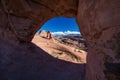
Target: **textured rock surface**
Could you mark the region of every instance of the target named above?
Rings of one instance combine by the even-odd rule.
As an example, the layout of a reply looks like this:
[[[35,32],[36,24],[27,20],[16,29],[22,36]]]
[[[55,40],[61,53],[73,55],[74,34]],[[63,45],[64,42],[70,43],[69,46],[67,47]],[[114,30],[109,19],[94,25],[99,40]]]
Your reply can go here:
[[[77,6],[74,6],[78,3],[73,0],[0,0],[0,80],[85,80],[85,64],[77,64],[61,60],[54,58],[38,47],[32,43],[30,42],[33,37],[35,33],[42,24],[49,19],[53,17],[61,15],[70,16],[75,16],[76,14],[77,13],[73,13],[77,11]]]
[[[81,32],[83,36],[87,41],[89,45],[88,46],[89,52],[88,50],[87,65],[87,80],[120,80],[120,69],[119,71],[120,65],[120,14],[120,0],[80,0],[79,2],[78,15],[77,17],[79,25],[80,25]]]
[[[17,38],[19,40],[26,41],[30,41],[33,37],[36,31],[38,30],[39,26],[43,25],[43,23],[44,23],[49,19],[56,16],[60,16],[60,15],[72,17],[76,15],[77,11],[77,1],[79,0],[73,1],[75,0],[50,0],[52,1],[46,0],[11,0],[13,1],[9,0],[1,0],[0,8],[0,12],[1,22],[4,22],[2,23],[1,24],[1,28],[0,26],[1,30],[0,28],[1,31],[5,30],[6,31],[8,29],[12,29],[7,31],[10,31],[9,34],[11,33],[14,34],[15,38]],[[0,32],[3,34],[4,34],[4,32]],[[3,26],[4,24],[4,28]]]
[[[65,65],[60,61],[51,59],[50,56],[46,56],[41,53],[45,53],[45,52],[37,48],[32,46],[34,44],[29,43],[33,37],[36,31],[44,22],[53,17],[61,15],[71,17],[75,16],[77,12],[78,12],[78,14],[77,19],[80,26],[83,37],[88,41],[88,48],[89,50],[87,62],[87,80],[120,80],[120,73],[119,69],[120,57],[120,24],[120,0],[79,0],[79,4],[78,11],[77,10],[77,8],[78,0],[0,0],[0,68],[1,80],[5,80],[8,78],[14,80],[19,80],[18,78],[20,78],[20,80],[37,80],[39,79],[43,80],[47,80],[46,76],[50,76],[47,78],[51,78],[51,80],[79,80],[75,75],[79,75],[81,76],[84,74],[78,74],[79,72],[83,73],[85,71],[78,70],[70,71],[74,73],[72,74],[67,73],[70,69],[77,68],[80,66],[70,66],[74,64],[66,64],[65,62],[66,67],[62,68],[64,70],[59,70],[58,66]],[[56,63],[58,67],[52,67],[53,63]],[[62,75],[58,74],[63,74],[65,69],[67,69],[66,74]],[[41,61],[39,66],[37,65],[39,61]],[[54,72],[54,76],[52,75],[54,70],[58,72]],[[47,61],[50,61],[50,63],[46,64]],[[26,75],[26,77],[20,77],[24,75]],[[32,79],[31,75],[35,75]],[[72,79],[70,75],[74,75]],[[40,54],[36,56],[35,54]],[[60,65],[58,64],[57,63],[60,62]],[[66,68],[69,66],[71,68]],[[46,65],[47,66],[42,66],[42,65]],[[44,72],[43,74],[40,72]],[[42,77],[38,76],[42,75]],[[58,77],[54,77],[56,76],[60,76]],[[62,77],[62,79],[59,78]],[[20,65],[23,64],[25,65]]]

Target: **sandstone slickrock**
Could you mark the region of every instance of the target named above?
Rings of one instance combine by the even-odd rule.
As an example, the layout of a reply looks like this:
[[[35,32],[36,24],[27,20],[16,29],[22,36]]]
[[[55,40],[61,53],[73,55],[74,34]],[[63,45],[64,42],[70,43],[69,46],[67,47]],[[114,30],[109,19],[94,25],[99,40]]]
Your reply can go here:
[[[20,80],[26,80],[29,78],[29,80],[48,80],[45,76],[48,76],[49,80],[61,80],[81,80],[80,78],[78,79],[78,75],[82,76],[85,75],[84,70],[80,70],[80,68],[84,69],[83,65],[79,66],[69,63],[63,62],[64,61],[54,60],[49,56],[46,55],[45,52],[37,48],[31,43],[30,42],[32,39],[36,31],[38,30],[39,26],[43,25],[47,20],[53,17],[59,16],[76,17],[77,14],[77,21],[80,26],[81,32],[84,38],[87,40],[88,44],[87,70],[87,80],[120,80],[120,73],[119,69],[120,57],[120,23],[120,0],[79,0],[79,4],[77,0],[0,0],[0,75],[1,73],[0,79],[3,80],[8,80],[8,78],[14,80],[19,80],[18,78],[20,78]],[[72,69],[75,68],[72,72],[74,72],[71,74],[68,73],[70,69]],[[57,64],[57,68],[53,66],[53,62]],[[61,70],[59,66],[63,67]],[[79,74],[79,72],[83,73],[83,74]],[[59,76],[60,77],[55,77],[55,76]],[[59,63],[58,65],[57,63],[58,61]],[[71,75],[73,76],[71,79]],[[61,66],[66,65],[66,68],[65,66]],[[57,72],[53,72],[56,71],[57,69]],[[38,65],[39,62],[39,67]],[[70,68],[67,67],[69,66]],[[63,70],[66,69],[68,70]],[[59,75],[62,74],[64,75]],[[25,77],[20,77],[23,76]],[[33,78],[31,77],[34,76]]]
[[[50,39],[46,37],[47,33],[48,32],[42,31],[41,32],[38,36],[38,34],[35,34],[34,39],[33,37],[32,42],[38,46],[46,52],[52,56],[58,59],[59,59],[75,63],[86,64],[86,58],[87,52],[83,50],[79,50],[79,52],[75,52],[75,51],[74,47],[63,44],[62,44],[58,41],[55,40],[53,36],[52,39]]]

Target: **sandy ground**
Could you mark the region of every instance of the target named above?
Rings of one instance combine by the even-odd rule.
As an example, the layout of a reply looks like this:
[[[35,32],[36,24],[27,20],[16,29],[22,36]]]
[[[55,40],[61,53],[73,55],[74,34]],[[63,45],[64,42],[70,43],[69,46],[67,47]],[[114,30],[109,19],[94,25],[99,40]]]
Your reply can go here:
[[[80,52],[75,51],[74,47],[71,47],[58,42],[59,41],[54,40],[54,38],[50,39],[48,39],[39,35],[35,35],[32,41],[32,42],[42,49],[49,54],[54,57],[60,59],[67,61],[69,61],[75,63],[86,63],[86,58],[87,52],[82,50],[78,51]]]

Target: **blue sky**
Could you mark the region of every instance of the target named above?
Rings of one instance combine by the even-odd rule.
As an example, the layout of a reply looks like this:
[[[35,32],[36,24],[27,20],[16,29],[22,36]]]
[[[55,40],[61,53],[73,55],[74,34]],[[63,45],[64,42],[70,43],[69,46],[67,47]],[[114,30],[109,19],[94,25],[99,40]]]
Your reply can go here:
[[[79,34],[79,30],[78,25],[76,22],[75,18],[66,18],[61,16],[59,17],[53,18],[47,21],[38,31],[39,32],[41,30],[51,31],[53,33],[58,34],[63,33],[63,34],[67,33],[71,33],[71,32],[75,34]]]

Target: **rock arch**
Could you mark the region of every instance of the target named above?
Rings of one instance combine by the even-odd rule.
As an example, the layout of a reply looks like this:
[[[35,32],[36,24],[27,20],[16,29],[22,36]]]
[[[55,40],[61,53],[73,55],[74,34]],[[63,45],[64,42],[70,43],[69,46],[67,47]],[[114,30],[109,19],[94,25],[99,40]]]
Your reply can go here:
[[[5,57],[4,56],[5,60],[8,58],[9,60],[9,56],[8,56],[7,55],[11,52],[14,53],[15,47],[20,45],[21,43],[30,42],[33,37],[35,33],[41,25],[49,19],[53,17],[61,15],[69,17],[76,17],[83,36],[87,41],[88,42],[88,46],[89,52],[88,50],[87,67],[87,80],[119,80],[120,71],[118,69],[120,66],[120,50],[119,52],[120,46],[120,19],[120,15],[119,17],[120,11],[120,1],[118,0],[67,0],[0,0],[0,34],[1,52],[0,50],[1,55],[7,56],[7,58]],[[3,48],[4,46],[5,47],[9,45],[14,45],[7,48],[8,51],[7,51],[3,51],[7,49]],[[4,60],[3,57],[1,57],[1,60]],[[29,44],[24,44],[27,45]]]

